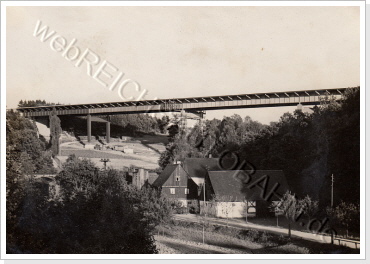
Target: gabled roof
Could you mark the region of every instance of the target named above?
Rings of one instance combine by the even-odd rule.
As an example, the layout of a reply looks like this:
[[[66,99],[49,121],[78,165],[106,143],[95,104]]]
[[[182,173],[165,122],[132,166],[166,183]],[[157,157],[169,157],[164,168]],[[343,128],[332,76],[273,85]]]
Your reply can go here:
[[[183,163],[183,167],[184,169],[193,180],[198,184],[199,180],[201,179],[202,182],[207,174],[207,169],[213,171],[222,170],[219,165],[218,162],[218,158],[186,158]],[[193,178],[201,178],[199,179],[195,179]]]
[[[163,185],[168,179],[179,164],[170,164],[165,167],[165,168],[159,176],[153,183],[152,185],[158,187],[162,187]]]
[[[283,171],[279,170],[262,170],[256,171],[249,177],[245,171],[231,170],[227,171],[208,171],[209,177],[215,195],[231,197],[233,201],[242,201],[245,199],[254,201],[255,200],[264,200],[262,195],[263,193],[262,186],[266,185],[266,189],[264,196],[266,197],[277,182],[279,185],[276,192],[282,196],[288,189],[288,186]],[[274,195],[272,195],[270,200],[280,200]],[[241,180],[245,179],[246,184]],[[261,189],[257,186],[261,186]]]

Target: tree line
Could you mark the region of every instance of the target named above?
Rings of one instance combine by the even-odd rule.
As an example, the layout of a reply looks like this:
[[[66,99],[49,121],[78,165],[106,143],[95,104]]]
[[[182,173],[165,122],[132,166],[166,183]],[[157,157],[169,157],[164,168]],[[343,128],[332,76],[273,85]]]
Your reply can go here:
[[[57,104],[51,102],[47,102],[44,100],[36,99],[38,100],[20,100],[18,104],[18,107],[33,107],[44,106],[48,106],[59,105],[59,103]]]

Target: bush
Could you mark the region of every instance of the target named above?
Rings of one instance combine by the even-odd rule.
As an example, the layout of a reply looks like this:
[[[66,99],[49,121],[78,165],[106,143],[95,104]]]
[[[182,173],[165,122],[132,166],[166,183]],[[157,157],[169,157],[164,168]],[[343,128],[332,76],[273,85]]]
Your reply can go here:
[[[199,202],[198,200],[191,200],[191,202],[189,206],[188,204],[189,208],[189,213],[194,214],[198,214],[200,213],[200,209]]]

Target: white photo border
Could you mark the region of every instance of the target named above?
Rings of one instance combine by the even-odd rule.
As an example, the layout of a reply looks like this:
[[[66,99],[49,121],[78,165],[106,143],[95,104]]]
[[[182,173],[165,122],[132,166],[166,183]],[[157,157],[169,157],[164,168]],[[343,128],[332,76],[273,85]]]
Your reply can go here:
[[[1,157],[1,255],[1,259],[9,260],[22,259],[38,259],[42,260],[51,259],[101,259],[180,259],[253,259],[326,259],[365,259],[366,244],[365,225],[365,182],[365,92],[365,1],[91,1],[2,1],[1,4],[1,153],[4,153]],[[361,169],[360,186],[360,213],[361,211],[360,232],[361,241],[360,248],[360,254],[307,254],[303,255],[295,254],[284,255],[264,254],[232,254],[220,255],[178,254],[168,255],[162,254],[154,255],[108,254],[104,255],[92,254],[6,254],[6,176],[6,162],[5,158],[6,148],[6,61],[6,8],[9,6],[360,6],[360,64],[361,110],[360,131],[361,145],[360,150],[361,156],[360,171]]]

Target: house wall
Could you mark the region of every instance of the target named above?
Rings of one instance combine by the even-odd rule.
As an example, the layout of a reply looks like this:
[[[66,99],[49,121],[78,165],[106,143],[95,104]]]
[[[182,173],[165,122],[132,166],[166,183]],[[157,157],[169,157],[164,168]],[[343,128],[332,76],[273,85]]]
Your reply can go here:
[[[140,168],[134,175],[132,179],[132,184],[136,186],[140,189],[142,188],[142,187],[148,179],[149,178],[149,174],[147,170]]]
[[[211,216],[223,218],[244,218],[245,216],[246,204],[243,202],[206,202],[206,213]],[[249,207],[248,210],[248,217],[253,217],[256,215],[256,211],[255,207]],[[200,200],[200,206],[201,214],[204,213],[204,202]]]
[[[166,197],[176,199],[180,201],[185,205],[183,206],[187,206],[187,202],[188,200],[197,199],[198,195],[197,194],[197,185],[189,178],[187,174],[184,170],[180,164],[176,168],[165,183],[163,184],[162,189],[162,194]],[[175,194],[171,194],[171,188],[175,189]],[[186,189],[189,189],[189,193],[187,195],[185,192]],[[177,177],[179,177],[179,181],[176,180]]]

